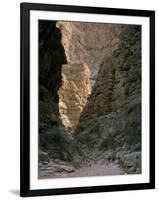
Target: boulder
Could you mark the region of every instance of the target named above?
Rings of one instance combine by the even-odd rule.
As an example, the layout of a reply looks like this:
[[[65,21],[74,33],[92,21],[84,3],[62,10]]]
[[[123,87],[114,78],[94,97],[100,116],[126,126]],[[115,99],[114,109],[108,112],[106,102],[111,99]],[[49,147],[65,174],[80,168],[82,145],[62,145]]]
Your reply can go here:
[[[38,153],[39,157],[39,162],[43,162],[42,163],[50,161],[49,160],[49,158],[48,153],[41,150],[40,149]]]
[[[40,135],[40,146],[48,152],[49,156],[51,159],[55,159],[68,160],[68,161],[73,159],[73,158],[76,154],[76,142],[75,140],[70,133],[67,132],[64,128],[60,127],[54,127],[54,128],[43,130],[43,131]]]

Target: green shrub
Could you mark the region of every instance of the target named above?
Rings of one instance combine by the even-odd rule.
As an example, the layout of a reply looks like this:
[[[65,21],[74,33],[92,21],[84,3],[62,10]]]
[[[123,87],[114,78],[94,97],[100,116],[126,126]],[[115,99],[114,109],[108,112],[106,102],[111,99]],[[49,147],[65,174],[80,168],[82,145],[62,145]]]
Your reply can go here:
[[[112,150],[115,150],[117,146],[117,143],[114,138],[115,137],[109,136],[107,138],[103,140],[104,141],[100,144],[99,149],[102,150],[110,150],[108,149]]]
[[[126,142],[131,145],[135,145],[136,144],[141,143],[141,132],[138,128],[132,127],[133,128],[129,128],[126,132]]]

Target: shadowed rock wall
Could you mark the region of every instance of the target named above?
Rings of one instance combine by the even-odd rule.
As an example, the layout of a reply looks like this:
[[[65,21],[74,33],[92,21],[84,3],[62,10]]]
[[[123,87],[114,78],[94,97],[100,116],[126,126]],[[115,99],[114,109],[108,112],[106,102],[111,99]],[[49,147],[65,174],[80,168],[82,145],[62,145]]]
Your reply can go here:
[[[62,124],[59,113],[59,100],[58,91],[61,85],[62,81],[62,65],[67,63],[64,49],[61,42],[61,31],[56,26],[56,21],[44,21],[40,20],[39,23],[39,162],[47,162],[50,160],[54,160],[58,159],[65,160],[69,160],[73,159],[73,154],[75,151],[75,142],[71,135],[65,130]]]
[[[59,113],[58,104],[59,103],[58,90],[61,84],[61,72],[62,64],[63,64],[67,63],[65,54],[64,49],[61,43],[61,32],[56,26],[56,21],[44,21],[40,20],[39,23],[39,131],[43,130],[41,129],[53,127],[52,126],[60,123],[59,117]]]
[[[98,76],[89,100],[81,116],[79,125],[76,131],[76,138],[88,147],[87,148],[94,150],[105,150],[113,152],[113,157],[116,156],[125,168],[128,168],[128,172],[133,173],[140,173],[141,167],[141,95],[141,27],[139,26],[124,25],[120,34],[118,47],[108,59],[107,57],[102,64],[99,71]]]

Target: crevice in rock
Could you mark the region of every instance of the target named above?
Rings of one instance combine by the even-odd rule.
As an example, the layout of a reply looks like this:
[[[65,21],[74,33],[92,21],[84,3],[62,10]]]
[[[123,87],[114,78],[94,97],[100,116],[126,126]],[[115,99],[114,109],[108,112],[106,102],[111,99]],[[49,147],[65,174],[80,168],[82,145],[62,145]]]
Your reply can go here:
[[[79,120],[85,106],[88,101],[95,84],[99,69],[101,64],[104,59],[111,56],[113,52],[117,47],[119,42],[118,37],[120,33],[121,29],[121,25],[101,24],[93,23],[73,22],[69,22],[59,21],[56,25],[61,31],[62,36],[61,41],[65,50],[66,55],[68,64],[62,66],[62,85],[59,89],[59,96],[60,100],[59,104],[60,114],[62,122],[66,129],[72,133],[74,133],[79,123]]]
[[[103,24],[74,22],[40,21],[39,22],[39,135],[39,177],[53,177],[76,176],[83,174],[83,170],[92,170],[91,166],[98,167],[102,167],[112,162],[123,167],[124,171],[117,169],[117,172],[113,171],[108,173],[120,174],[129,173],[141,173],[141,27],[133,25]],[[78,167],[80,168],[77,174]]]

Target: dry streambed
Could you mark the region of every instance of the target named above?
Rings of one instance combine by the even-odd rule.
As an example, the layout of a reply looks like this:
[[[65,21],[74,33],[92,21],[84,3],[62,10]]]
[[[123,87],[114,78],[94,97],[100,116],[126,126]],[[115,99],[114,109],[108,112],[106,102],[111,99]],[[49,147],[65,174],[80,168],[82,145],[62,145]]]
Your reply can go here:
[[[101,160],[97,162],[92,164],[87,164],[89,165],[78,168],[73,167],[73,166],[61,164],[56,164],[52,162],[48,163],[41,164],[39,167],[39,178],[52,178],[77,177],[97,176],[116,175],[122,175],[126,173],[120,168],[118,164]]]

